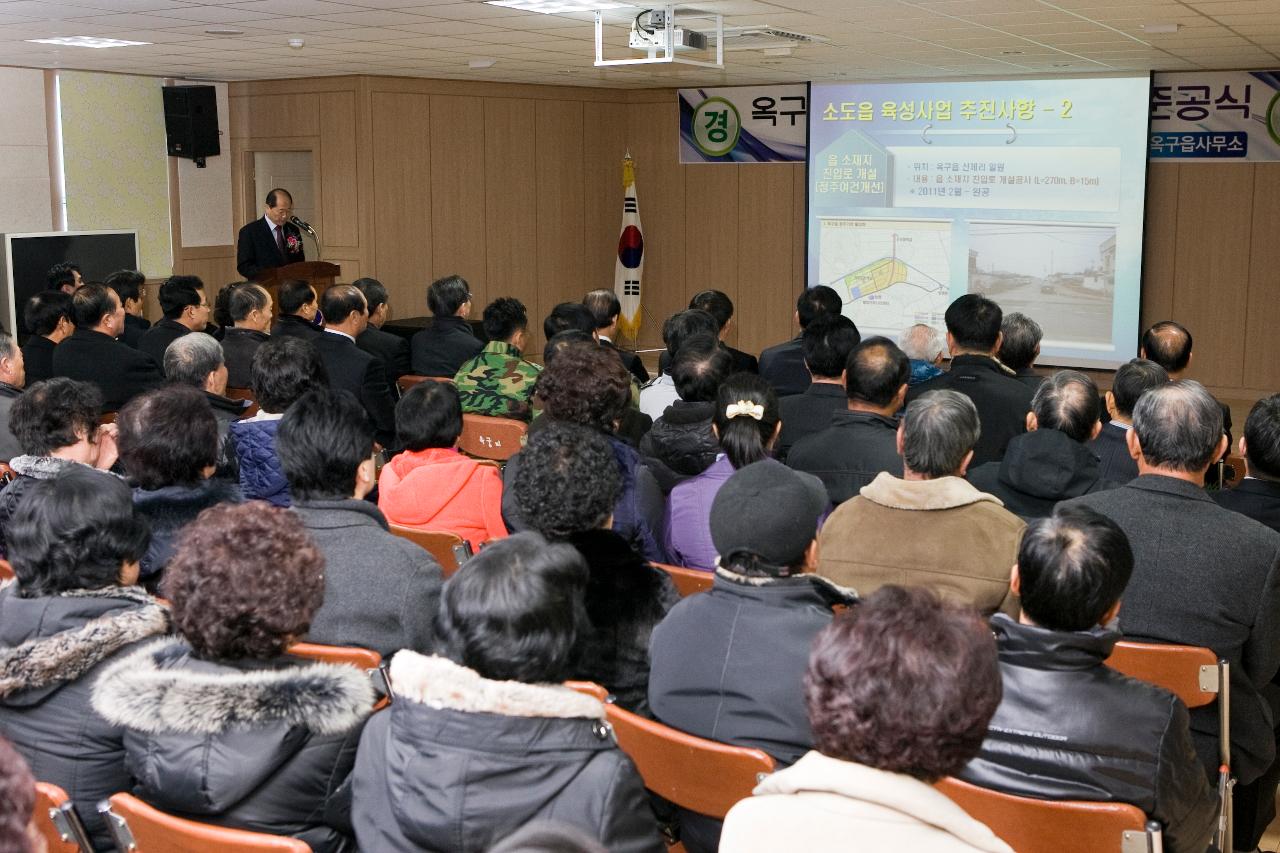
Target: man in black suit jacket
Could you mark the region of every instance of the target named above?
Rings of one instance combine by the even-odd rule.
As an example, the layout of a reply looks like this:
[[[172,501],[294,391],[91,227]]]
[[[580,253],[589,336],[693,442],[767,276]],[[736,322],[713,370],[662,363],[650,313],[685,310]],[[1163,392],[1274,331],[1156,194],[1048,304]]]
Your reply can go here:
[[[1245,423],[1243,434],[1239,442],[1239,450],[1246,462],[1246,477],[1233,488],[1220,490],[1213,495],[1220,505],[1256,520],[1275,530],[1280,531],[1280,395],[1272,395],[1255,403]]]
[[[137,349],[149,356],[163,368],[165,351],[173,341],[191,332],[205,330],[211,314],[211,305],[206,297],[203,281],[196,276],[172,276],[161,285],[158,296],[163,318],[142,335],[137,344]]]
[[[56,345],[71,335],[75,328],[71,320],[72,296],[60,290],[47,290],[32,296],[24,306],[23,321],[29,336],[23,350],[27,386],[54,376],[52,363]]]
[[[283,265],[304,261],[305,253],[301,231],[289,221],[292,214],[293,201],[290,194],[282,188],[274,188],[266,195],[264,216],[242,227],[237,237],[237,269],[246,280],[257,280],[267,271]]]
[[[1280,668],[1280,533],[1219,505],[1202,489],[1206,471],[1227,449],[1219,405],[1199,383],[1183,380],[1148,390],[1137,403],[1128,443],[1138,462],[1140,477],[1124,486],[1075,498],[1062,506],[1086,505],[1111,518],[1126,532],[1136,561],[1119,615],[1121,630],[1130,638],[1207,647],[1230,664],[1230,719],[1231,769],[1241,783],[1235,788],[1235,849],[1252,851],[1275,813],[1277,779],[1275,712],[1271,683]],[[1220,760],[1217,704],[1191,710],[1192,737],[1208,776],[1215,779]]]
[[[462,364],[479,354],[484,349],[484,343],[476,338],[467,320],[472,307],[472,296],[469,285],[460,275],[450,275],[433,282],[428,289],[428,304],[433,316],[432,325],[415,334],[411,340],[411,368],[416,375],[453,378]]]
[[[1103,402],[1110,419],[1103,424],[1097,436],[1090,444],[1090,448],[1100,460],[1100,473],[1103,479],[1123,484],[1138,476],[1138,468],[1128,449],[1127,436],[1132,426],[1133,409],[1141,395],[1149,389],[1170,381],[1167,372],[1160,365],[1145,359],[1137,358],[1121,366],[1114,376],[1112,389],[1103,396]]]
[[[949,372],[910,387],[907,398],[907,404],[931,390],[950,389],[966,395],[973,401],[978,412],[981,426],[979,439],[974,448],[972,467],[1002,458],[1009,440],[1025,431],[1026,414],[1030,411],[1033,390],[1014,376],[995,356],[1002,342],[1002,311],[996,303],[978,294],[966,294],[953,301],[946,311],[947,340],[952,359]]]
[[[411,373],[409,340],[384,331],[382,327],[389,315],[388,295],[386,289],[378,280],[371,278],[361,278],[352,283],[365,297],[369,310],[368,326],[356,339],[357,346],[366,352],[379,358],[383,363],[393,396],[398,395],[397,382],[402,376]]]
[[[812,376],[812,384],[802,393],[779,399],[779,410],[782,426],[776,446],[778,460],[784,461],[792,448],[800,439],[831,427],[833,413],[847,409],[845,382],[846,365],[851,353],[860,341],[860,334],[852,320],[838,313],[822,317],[809,324],[803,335],[804,357],[807,372]]]
[[[731,373],[744,372],[759,373],[759,362],[755,356],[736,349],[724,343],[732,327],[734,306],[727,294],[717,290],[705,290],[695,295],[687,306],[691,309],[700,309],[706,311],[715,318],[719,326],[719,336],[722,344],[730,354],[732,361]]]
[[[304,280],[286,280],[277,287],[280,314],[271,332],[272,335],[298,337],[315,343],[323,327],[316,322],[319,305],[314,287]]]
[[[794,318],[801,330],[801,335],[766,349],[760,354],[759,365],[760,373],[774,388],[779,397],[802,393],[810,386],[811,378],[804,359],[803,332],[814,319],[821,316],[841,314],[841,299],[834,289],[824,285],[818,285],[806,289],[798,296]]]
[[[137,349],[142,335],[151,327],[151,323],[143,317],[143,303],[141,287],[145,282],[145,275],[137,270],[120,270],[108,276],[104,283],[115,291],[125,310],[125,328],[120,340],[127,345]]]
[[[360,349],[355,340],[368,324],[368,313],[364,296],[352,285],[336,285],[327,289],[321,299],[321,309],[327,319],[326,328],[315,340],[315,345],[329,374],[330,386],[335,392],[348,391],[361,403],[374,426],[378,442],[389,449],[395,446],[395,399],[387,383],[385,368],[380,359]]]
[[[53,375],[94,383],[103,393],[103,412],[117,411],[134,396],[159,386],[163,381],[160,367],[148,356],[116,340],[124,326],[124,310],[115,292],[103,285],[92,284],[83,286],[72,296],[71,315],[76,328],[73,334],[55,347],[52,365]]]
[[[591,313],[595,319],[596,333],[600,344],[616,353],[640,387],[650,381],[650,376],[638,354],[620,349],[611,341],[616,336],[621,307],[619,299],[612,290],[598,289],[587,293],[583,300],[583,304]]]

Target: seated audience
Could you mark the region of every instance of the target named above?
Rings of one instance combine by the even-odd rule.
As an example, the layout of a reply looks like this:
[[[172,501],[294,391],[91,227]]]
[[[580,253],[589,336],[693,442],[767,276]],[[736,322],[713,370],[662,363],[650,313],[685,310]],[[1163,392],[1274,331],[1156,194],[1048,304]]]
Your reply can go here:
[[[134,510],[126,484],[112,476],[76,465],[56,477],[30,486],[23,502],[7,525],[9,558],[17,577],[16,583],[0,586],[0,728],[15,744],[39,780],[58,785],[68,793],[91,836],[96,850],[114,850],[107,828],[95,809],[99,801],[117,792],[131,790],[133,779],[126,765],[122,730],[91,706],[88,693],[106,664],[140,642],[169,632],[169,612],[137,586],[139,561],[147,546],[147,525]]]
[[[545,319],[543,324],[544,338],[548,340],[560,333],[569,330],[576,330],[588,333],[598,342],[598,335],[595,316],[590,309],[581,303],[571,302],[564,302],[556,305]]]
[[[48,269],[47,280],[49,289],[62,291],[70,295],[83,284],[82,273],[80,266],[73,262],[61,262]]]
[[[6,461],[20,455],[22,451],[17,439],[9,426],[10,414],[14,402],[22,393],[26,380],[23,353],[19,347],[16,338],[0,329],[0,461]]]
[[[236,483],[213,477],[220,449],[216,419],[202,393],[186,386],[170,385],[136,398],[122,409],[117,419],[120,464],[134,490],[134,502],[140,514],[150,522],[151,542],[141,562],[141,582],[154,590],[160,574],[172,558],[181,530],[209,506],[241,500]]]
[[[615,466],[621,477],[621,489],[614,506],[612,528],[637,547],[648,561],[664,562],[666,555],[662,544],[663,495],[654,476],[642,463],[639,453],[615,433],[628,407],[630,377],[615,355],[595,345],[572,344],[563,348],[545,368],[539,379],[536,394],[543,407],[543,414],[537,419],[545,429],[557,421],[585,426],[605,436],[612,449]],[[528,529],[523,507],[516,501],[512,488],[503,488],[503,515],[509,530]],[[504,471],[504,483],[514,482],[522,462],[522,452],[509,459]]]
[[[1140,397],[1148,390],[1168,382],[1168,374],[1160,365],[1145,359],[1133,359],[1119,368],[1113,378],[1112,389],[1105,394],[1104,401],[1109,418],[1095,439],[1090,444],[1090,448],[1100,459],[1100,474],[1104,479],[1123,484],[1139,476],[1137,463],[1129,453],[1127,437],[1132,427],[1133,410]]]
[[[945,338],[937,329],[926,324],[914,324],[900,335],[899,346],[909,358],[911,368],[909,385],[913,386],[937,377],[943,373],[941,366],[947,354]]]
[[[104,283],[117,294],[125,311],[125,328],[119,340],[136,349],[144,333],[151,328],[151,324],[143,315],[144,302],[142,296],[141,288],[147,278],[138,270],[120,270],[108,276]]]
[[[769,460],[741,466],[716,493],[709,512],[710,539],[720,558],[712,590],[682,599],[653,631],[650,647],[649,703],[655,717],[670,726],[701,737],[764,750],[784,766],[793,763],[814,744],[803,700],[802,679],[813,639],[832,619],[832,605],[854,605],[857,596],[815,575],[817,522],[828,506],[825,492],[815,480]],[[688,851],[715,850],[720,821],[684,811],[680,820],[682,840]],[[749,376],[773,392],[765,379],[738,373],[729,384]]]
[[[453,377],[464,362],[480,353],[484,344],[476,338],[467,320],[472,308],[472,296],[469,285],[460,275],[450,275],[433,282],[428,289],[427,302],[433,317],[431,326],[414,334],[411,340],[411,366],[414,374],[435,377]]]
[[[1030,387],[1033,391],[1038,388],[1045,377],[1034,370],[1033,366],[1040,353],[1040,343],[1043,337],[1042,329],[1034,320],[1021,313],[1015,312],[1004,316],[1001,326],[1001,344],[996,358],[1006,367],[1013,371],[1017,379]]]
[[[864,596],[887,584],[929,587],[948,599],[971,605],[988,615],[997,610],[1015,614],[1016,602],[1008,588],[1008,568],[1014,562],[1025,523],[1002,507],[998,499],[975,488],[963,478],[973,457],[980,430],[977,411],[971,400],[958,392],[943,390],[924,395],[908,405],[897,431],[897,449],[903,460],[903,478],[882,472],[857,495],[839,506],[828,519],[821,532],[819,573],[840,584],[855,588]]]
[[[1098,435],[1101,428],[1098,390],[1092,379],[1079,371],[1063,370],[1042,379],[1032,399],[1032,410],[1026,417],[1026,432],[1011,439],[1002,460],[975,467],[968,472],[968,481],[980,490],[999,498],[1006,508],[1026,520],[1051,515],[1057,502],[1119,485],[1102,478],[1098,458],[1088,449],[1088,443]]]
[[[946,311],[947,343],[952,357],[950,371],[908,389],[907,403],[930,391],[948,389],[962,393],[973,401],[978,411],[981,433],[974,448],[973,465],[979,465],[1002,458],[1009,440],[1024,431],[1033,391],[1028,385],[1020,381],[995,356],[1001,345],[1002,311],[996,303],[978,294],[966,294],[953,301]]]
[[[10,742],[0,736],[0,848],[11,853],[44,853],[47,846],[36,824],[36,782],[26,762]]]
[[[1119,614],[1126,638],[1208,647],[1230,664],[1230,731],[1232,770],[1239,781],[1234,792],[1234,837],[1237,850],[1252,850],[1274,816],[1280,765],[1276,760],[1275,712],[1268,685],[1280,669],[1280,533],[1216,504],[1203,488],[1205,472],[1227,449],[1220,406],[1198,382],[1181,380],[1150,389],[1138,401],[1128,439],[1130,452],[1136,456],[1141,476],[1122,487],[1078,497],[1065,505],[1091,507],[1116,522],[1127,535],[1135,557],[1134,570]],[[1191,732],[1206,773],[1215,779],[1220,758],[1217,704],[1191,710]]]
[[[324,331],[314,342],[328,374],[330,388],[335,392],[348,392],[361,404],[374,426],[376,440],[385,447],[395,446],[395,395],[387,381],[386,367],[381,360],[358,347],[354,340],[367,327],[368,313],[364,297],[359,290],[350,285],[333,285],[326,290],[321,298],[321,309],[326,319]]]
[[[411,373],[409,341],[401,336],[384,331],[382,327],[389,317],[389,297],[385,287],[376,278],[359,278],[352,284],[364,295],[368,309],[368,323],[366,329],[356,337],[357,346],[382,361],[387,377],[387,383],[393,394],[397,393],[397,381],[403,376]]]
[[[315,346],[308,341],[289,336],[273,337],[259,347],[253,360],[250,386],[260,411],[252,417],[235,422],[230,427],[230,433],[238,456],[241,492],[245,500],[264,500],[276,506],[287,507],[291,502],[287,479],[281,466],[275,440],[279,422],[287,408],[309,390],[328,387],[328,374]]]
[[[706,470],[715,460],[719,452],[719,443],[712,431],[716,395],[721,384],[730,374],[731,359],[714,337],[696,336],[685,342],[673,360],[671,371],[680,398],[667,407],[640,441],[640,450],[663,491],[668,493],[677,484]]]
[[[595,332],[601,345],[616,352],[637,383],[643,385],[650,381],[650,376],[639,355],[633,352],[619,349],[612,341],[617,334],[621,309],[621,303],[614,291],[606,289],[597,289],[586,294],[583,303],[593,315],[596,327]]]
[[[228,374],[227,386],[245,390],[250,386],[252,360],[259,346],[269,338],[272,319],[272,299],[270,293],[260,285],[250,282],[240,282],[223,289],[219,294],[219,304],[225,302],[225,314],[219,316],[218,321],[224,328],[222,344]]]
[[[228,385],[228,370],[225,363],[223,345],[203,331],[179,337],[166,349],[164,366],[166,377],[170,383],[196,388],[203,393],[217,420],[219,452],[215,476],[238,481],[238,461],[233,442],[229,438],[230,425],[243,417],[250,405],[247,401],[231,399],[225,395]]]
[[[587,427],[563,423],[550,426],[533,437],[521,455],[521,464],[509,487],[527,525],[552,541],[568,541],[583,555],[589,570],[585,598],[590,627],[579,634],[575,677],[600,684],[616,695],[619,705],[642,714],[647,710],[648,654],[649,634],[679,597],[668,575],[648,564],[627,539],[608,527],[622,484],[607,438]],[[604,353],[621,373],[626,370],[612,354]]]
[[[360,849],[388,853],[428,850],[482,851],[534,820],[555,819],[585,831],[612,853],[660,853],[664,848],[641,781],[631,762],[607,733],[604,706],[596,699],[556,684],[571,676],[574,650],[587,621],[582,602],[587,568],[572,547],[547,543],[535,533],[521,533],[490,546],[476,556],[446,585],[438,616],[439,655],[428,657],[408,649],[397,654],[389,665],[393,704],[370,720],[361,739],[353,780],[353,821]]]
[[[364,499],[377,483],[372,431],[357,403],[346,396],[317,388],[290,406],[281,422],[275,439],[292,497],[292,507],[325,559],[323,604],[311,619],[309,641],[332,645],[349,645],[372,649],[386,656],[401,648],[429,651],[442,578],[441,566],[422,547],[390,533],[386,519],[374,504]]]
[[[355,667],[316,663],[287,655],[288,645],[305,633],[324,596],[325,561],[291,513],[259,503],[211,508],[187,529],[166,575],[162,592],[171,603],[177,635],[113,660],[93,685],[92,708],[123,731],[134,794],[159,810],[203,822],[298,838],[318,853],[352,850],[349,776],[363,724],[375,701],[368,675]]]
[[[128,347],[116,340],[124,328],[124,310],[116,293],[103,285],[91,284],[79,288],[72,297],[71,315],[76,331],[55,347],[52,362],[52,375],[93,383],[102,391],[104,413],[117,411],[134,396],[159,386],[163,381],[160,365],[145,353]]]
[[[808,326],[802,336],[805,365],[813,381],[803,392],[780,400],[780,411],[783,427],[778,440],[778,457],[784,461],[795,442],[831,426],[833,413],[845,409],[847,400],[844,385],[846,363],[850,353],[862,338],[852,320],[840,314],[820,318]]]
[[[717,326],[717,334],[721,344],[732,358],[730,373],[742,372],[759,373],[759,364],[756,357],[736,349],[723,342],[733,330],[734,305],[729,296],[720,290],[704,290],[694,295],[691,299],[688,308],[706,311],[715,319]]]
[[[1170,381],[1175,381],[1185,378],[1193,357],[1193,341],[1190,331],[1177,322],[1169,320],[1156,323],[1143,332],[1139,348],[1139,358],[1148,359],[1165,369]],[[1230,446],[1232,423],[1230,407],[1219,402],[1224,422],[1224,429]]]
[[[653,420],[633,405],[629,405],[624,408],[614,434],[633,448],[638,448],[640,441],[652,426]],[[567,329],[556,334],[546,342],[542,356],[544,369],[550,365],[558,353],[568,346],[584,345],[590,347],[599,346],[593,335],[578,329]],[[539,417],[541,410],[534,410],[534,418],[529,427],[531,433],[550,423],[551,419]],[[635,390],[634,381],[631,386],[633,399]]]
[[[12,458],[7,462],[17,476],[0,491],[0,558],[5,554],[8,528],[16,511],[31,486],[38,481],[51,479],[67,468],[82,465],[107,471],[116,463],[118,454],[116,441],[117,429],[115,424],[100,425],[98,420],[102,397],[97,388],[91,384],[58,378],[35,384],[13,402],[10,411],[9,428],[17,439],[21,455]]]
[[[1191,741],[1188,713],[1182,702],[1166,690],[1120,674],[1105,664],[1121,634],[1107,627],[1114,620],[1133,568],[1133,555],[1123,531],[1112,521],[1088,508],[1063,508],[1049,517],[1032,520],[1022,541],[1010,586],[1022,605],[1018,620],[1001,613],[992,618],[1003,679],[1003,696],[978,756],[958,775],[974,784],[1025,797],[1059,800],[1116,801],[1132,804],[1163,825],[1164,849],[1176,853],[1203,853],[1208,849],[1217,811],[1217,794],[1207,781]]]
[[[791,340],[764,349],[759,358],[760,373],[774,388],[780,397],[803,393],[811,383],[811,373],[804,360],[803,334],[813,320],[819,317],[840,315],[842,308],[841,300],[835,290],[825,285],[806,287],[797,300],[794,318],[802,333]]]
[[[73,333],[75,328],[71,319],[72,297],[57,289],[36,294],[29,299],[24,308],[24,324],[29,336],[23,348],[24,361],[27,380],[30,384],[53,377],[53,357],[55,346]]]
[[[1245,477],[1233,488],[1213,492],[1214,499],[1222,506],[1247,516],[1280,532],[1280,395],[1273,395],[1256,402],[1249,413],[1239,445],[1239,450],[1245,461]]]
[[[855,496],[881,473],[902,471],[902,460],[897,447],[898,413],[902,408],[909,382],[910,368],[907,355],[886,338],[874,337],[861,342],[849,353],[844,370],[846,405],[833,413],[826,429],[802,438],[788,454],[787,463],[793,469],[815,475],[822,480],[833,505],[838,505]]]
[[[469,541],[476,552],[486,541],[508,535],[501,513],[503,487],[500,470],[458,452],[457,446],[462,427],[462,415],[457,390],[449,383],[423,382],[410,389],[396,406],[397,442],[404,449],[383,467],[378,480],[378,506],[389,523],[426,530],[451,532]]]
[[[284,280],[278,285],[277,291],[279,315],[271,331],[272,336],[289,337],[299,337],[314,343],[324,326],[324,317],[320,312],[316,291],[310,283],[304,280]]]
[[[528,338],[527,313],[523,304],[517,299],[503,297],[497,299],[483,310],[483,326],[488,342],[477,356],[463,363],[453,379],[458,391],[463,412],[528,421],[532,418],[531,396],[541,368],[521,357]]]
[[[669,370],[671,361],[685,341],[697,335],[706,334],[716,339],[718,328],[714,318],[708,313],[695,308],[676,313],[664,322],[662,333],[666,348],[660,360],[661,364],[660,374],[640,391],[639,404],[641,412],[652,419],[660,417],[669,406],[680,398]]]
[[[140,338],[137,345],[139,351],[149,356],[158,364],[163,366],[165,351],[172,342],[190,332],[204,330],[211,316],[211,306],[206,297],[203,282],[196,276],[171,276],[160,286],[158,296],[163,318],[145,332]]]
[[[805,679],[805,696],[816,747],[795,764],[762,780],[751,797],[736,804],[726,817],[720,850],[724,853],[789,850],[823,852],[856,849],[868,851],[926,851],[940,853],[1012,853],[1011,848],[932,786],[939,780],[959,772],[978,751],[1002,692],[992,635],[973,613],[944,604],[930,591],[889,586],[837,618],[817,636]]]

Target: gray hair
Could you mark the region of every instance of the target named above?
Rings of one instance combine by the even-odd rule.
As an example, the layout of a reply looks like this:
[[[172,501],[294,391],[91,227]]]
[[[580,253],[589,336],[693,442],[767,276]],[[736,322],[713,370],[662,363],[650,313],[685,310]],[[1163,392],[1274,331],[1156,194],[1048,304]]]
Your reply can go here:
[[[165,350],[163,367],[167,379],[171,382],[203,389],[207,376],[224,364],[225,360],[221,344],[214,337],[202,332],[191,332],[174,340]]]
[[[0,357],[7,356],[14,356],[18,348],[16,338],[8,333],[2,328],[0,328]]]
[[[1014,313],[1004,315],[1001,330],[1003,336],[999,356],[1002,363],[1014,370],[1029,368],[1034,362],[1037,348],[1043,337],[1042,329],[1034,320],[1021,313]]]
[[[1073,370],[1061,370],[1045,379],[1037,389],[1032,399],[1031,408],[1037,419],[1039,428],[1062,432],[1074,440],[1082,443],[1090,440],[1101,413],[1101,406],[1097,386],[1086,374]]]
[[[930,478],[957,474],[966,454],[973,449],[980,435],[980,423],[976,407],[969,397],[953,390],[937,390],[923,394],[908,405],[902,420],[903,434],[903,459],[907,469]]]
[[[916,324],[905,330],[900,336],[899,347],[907,354],[908,358],[932,362],[940,354],[944,354],[945,348],[945,341],[943,335],[935,328],[926,324]]]
[[[1147,465],[1191,472],[1203,470],[1213,461],[1218,444],[1223,436],[1223,418],[1221,406],[1200,383],[1190,380],[1181,380],[1152,388],[1142,394],[1134,408],[1133,427]]]

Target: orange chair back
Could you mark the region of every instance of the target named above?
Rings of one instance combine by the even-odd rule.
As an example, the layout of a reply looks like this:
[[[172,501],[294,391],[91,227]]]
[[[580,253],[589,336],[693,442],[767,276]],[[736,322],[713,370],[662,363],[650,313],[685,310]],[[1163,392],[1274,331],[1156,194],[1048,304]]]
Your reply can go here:
[[[413,387],[423,382],[436,382],[452,384],[454,379],[447,377],[432,377],[410,374],[406,374],[398,379],[396,383],[402,395],[406,393]]]
[[[93,848],[87,833],[66,792],[58,786],[50,783],[37,782],[34,815],[35,826],[45,841],[49,853],[92,853]]]
[[[249,401],[252,405],[245,409],[241,417],[246,418],[252,417],[259,412],[259,407],[254,397],[251,389],[243,388],[227,387],[224,395],[230,399],[241,401]]]
[[[119,850],[131,853],[222,853],[232,850],[242,853],[310,853],[310,846],[297,839],[200,823],[162,812],[127,793],[114,794],[100,809],[112,830]]]
[[[600,685],[593,682],[569,680],[563,685],[581,693],[592,696],[603,702],[608,701],[608,693],[606,689]]]
[[[6,560],[0,559],[0,582],[8,580],[16,579],[16,574],[11,564]]]
[[[714,573],[697,569],[693,569],[658,563],[650,564],[667,573],[682,596],[687,596],[709,590],[713,585]]]
[[[117,416],[117,412],[113,411],[102,413],[99,418],[99,424],[104,425],[115,423]]]
[[[303,642],[295,642],[286,649],[287,654],[321,662],[350,665],[363,670],[377,670],[381,665],[381,656],[373,650],[350,646],[337,646]]]
[[[1221,488],[1234,488],[1244,479],[1246,470],[1245,461],[1242,456],[1232,454],[1226,457],[1222,475]]]
[[[944,778],[935,786],[974,818],[983,823],[1019,853],[1094,853],[1134,849],[1128,845],[1147,836],[1147,818],[1141,810],[1130,804],[1042,800],[1020,797],[984,789],[954,778]]]
[[[1212,650],[1202,647],[1119,641],[1105,664],[1128,676],[1165,688],[1180,698],[1188,708],[1205,706],[1218,699],[1220,689],[1217,657]]]
[[[426,531],[400,525],[390,524],[390,531],[394,534],[415,543],[432,554],[442,568],[444,577],[449,578],[471,555],[471,548],[463,538],[451,532],[439,531]]]
[[[463,427],[458,446],[460,450],[469,455],[484,459],[505,461],[522,449],[528,425],[522,421],[468,413],[463,415]]]

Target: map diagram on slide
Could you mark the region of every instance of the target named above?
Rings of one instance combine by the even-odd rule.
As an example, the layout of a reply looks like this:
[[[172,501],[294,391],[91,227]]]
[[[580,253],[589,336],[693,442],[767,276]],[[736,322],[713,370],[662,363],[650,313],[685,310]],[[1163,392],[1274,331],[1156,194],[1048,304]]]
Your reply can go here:
[[[866,338],[868,330],[895,336],[915,323],[927,323],[940,329],[949,299],[951,240],[950,221],[836,218],[820,218],[819,281],[835,289],[844,304],[843,313],[853,319]]]

